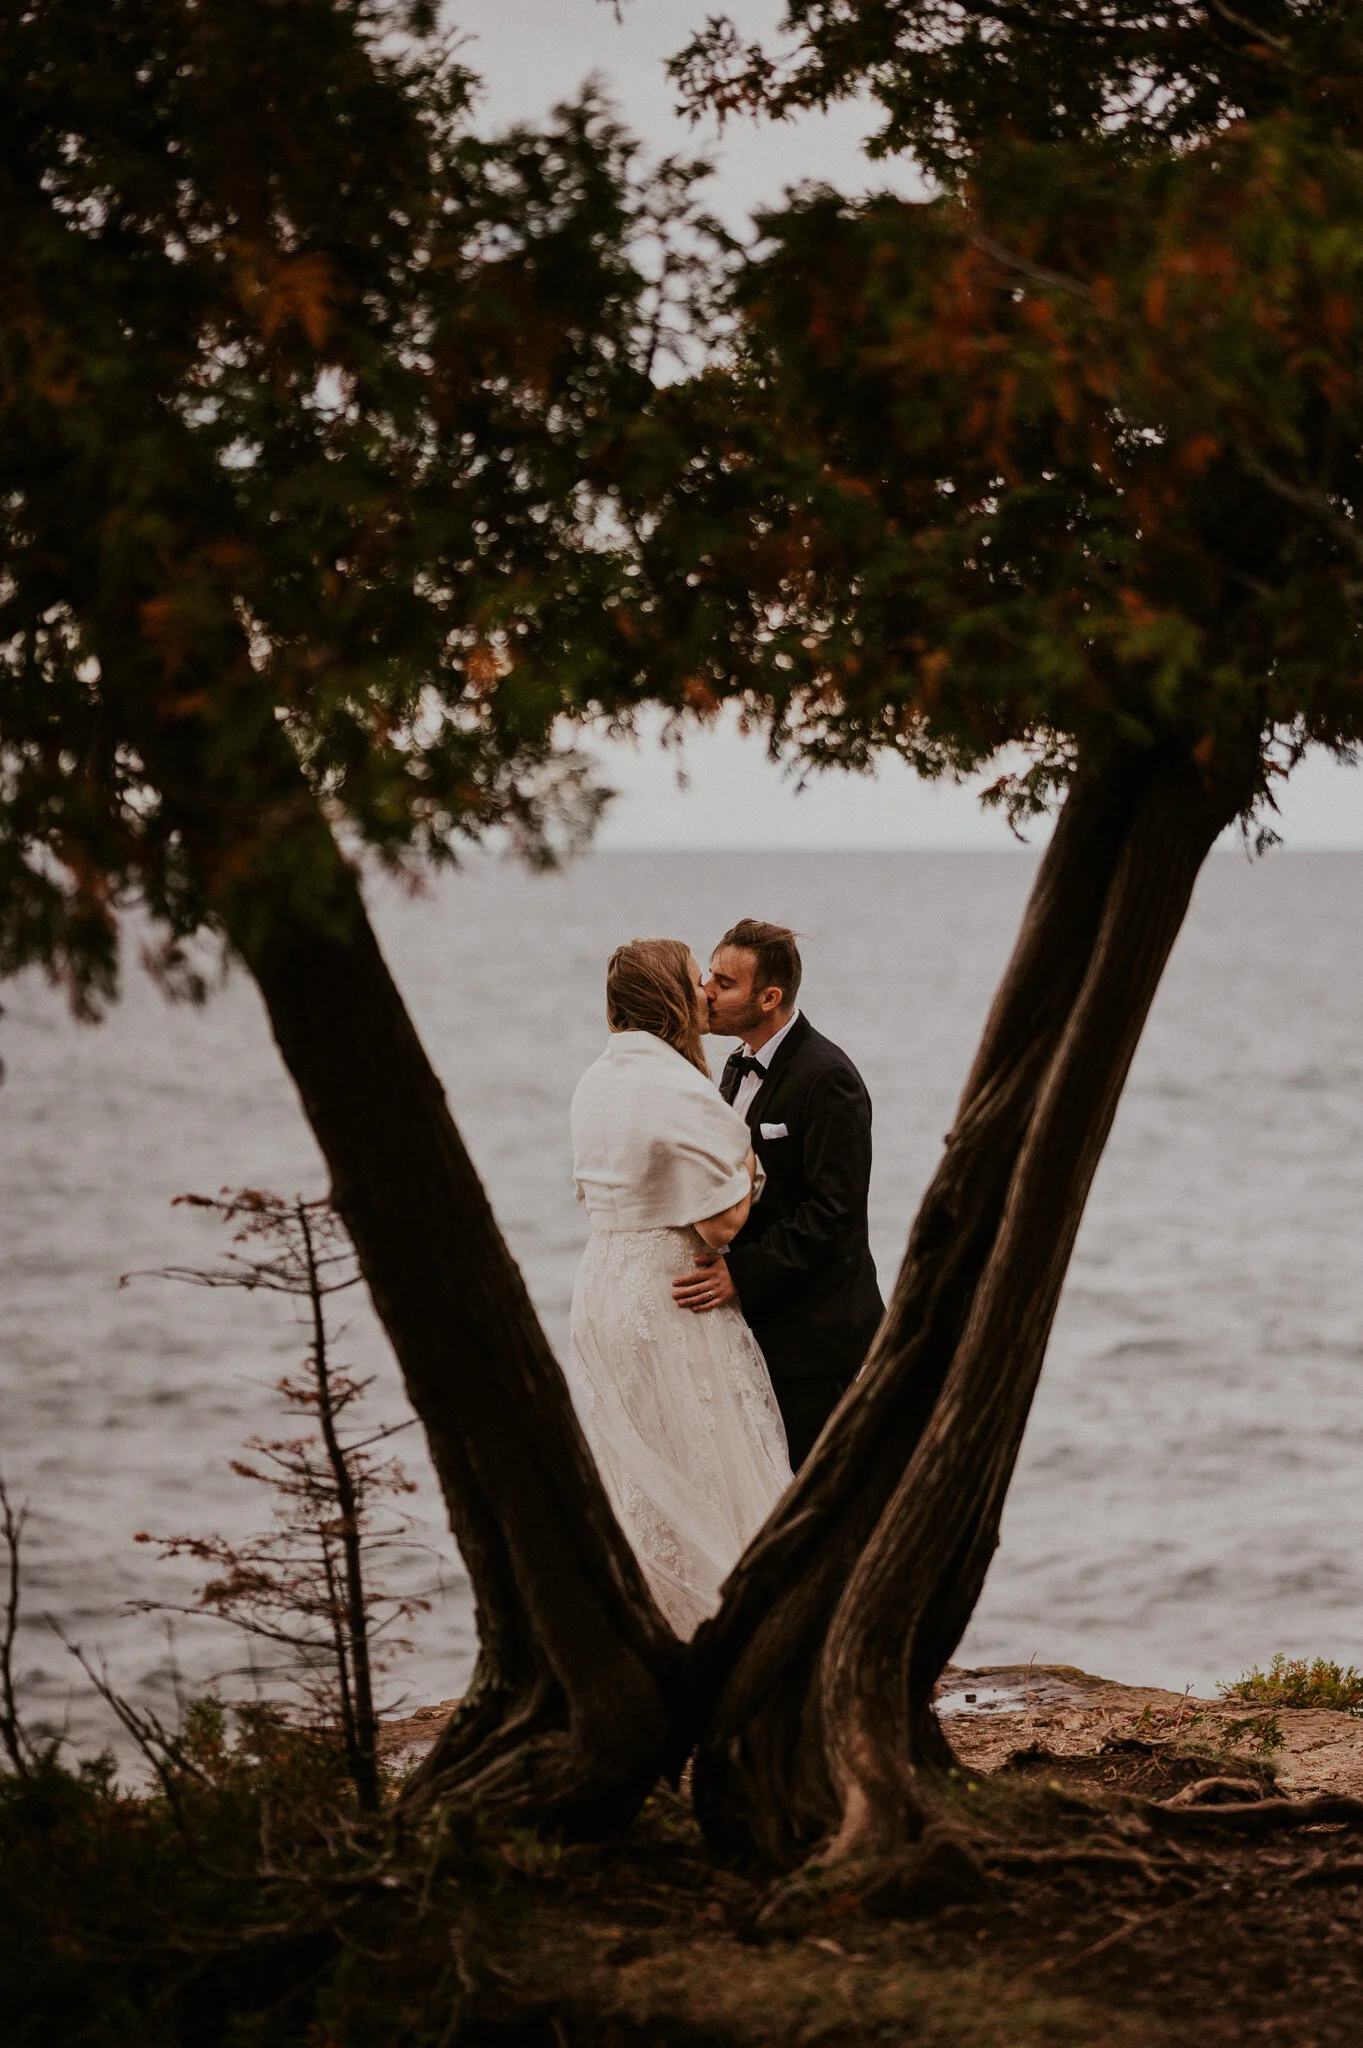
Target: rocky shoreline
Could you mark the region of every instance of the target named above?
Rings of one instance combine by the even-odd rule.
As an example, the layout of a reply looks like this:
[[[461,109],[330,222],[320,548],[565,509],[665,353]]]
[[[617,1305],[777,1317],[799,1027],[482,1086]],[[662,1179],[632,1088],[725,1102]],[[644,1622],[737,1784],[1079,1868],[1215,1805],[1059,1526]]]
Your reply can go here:
[[[1093,1756],[1121,1741],[1167,1743],[1226,1753],[1228,1759],[1247,1756],[1271,1766],[1279,1792],[1294,1799],[1331,1791],[1363,1796],[1363,1716],[1320,1708],[1264,1709],[1224,1700],[1212,1701],[1159,1688],[1132,1686],[1097,1677],[1072,1666],[951,1667],[939,1687],[938,1705],[948,1737],[962,1762],[982,1772],[994,1772],[1012,1757],[1036,1746],[1063,1757]]]
[[[1043,1751],[1058,1758],[1094,1757],[1123,1741],[1190,1747],[1270,1766],[1279,1792],[1296,1799],[1331,1791],[1363,1796],[1363,1716],[1318,1708],[1268,1710],[1104,1679],[1072,1666],[1031,1664],[973,1668],[949,1666],[938,1688],[937,1707],[952,1746],[965,1766],[989,1774],[1028,1752]],[[459,1702],[449,1699],[384,1723],[382,1746],[388,1762],[408,1766],[424,1755]]]

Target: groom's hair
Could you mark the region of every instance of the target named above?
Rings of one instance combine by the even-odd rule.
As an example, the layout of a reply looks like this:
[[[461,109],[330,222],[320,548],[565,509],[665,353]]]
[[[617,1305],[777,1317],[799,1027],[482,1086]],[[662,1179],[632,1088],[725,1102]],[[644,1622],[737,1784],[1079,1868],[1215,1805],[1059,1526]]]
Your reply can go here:
[[[752,953],[756,960],[754,989],[774,986],[782,990],[783,1008],[794,1003],[802,978],[802,964],[795,933],[789,928],[745,917],[729,929],[719,941],[719,946],[736,948]]]

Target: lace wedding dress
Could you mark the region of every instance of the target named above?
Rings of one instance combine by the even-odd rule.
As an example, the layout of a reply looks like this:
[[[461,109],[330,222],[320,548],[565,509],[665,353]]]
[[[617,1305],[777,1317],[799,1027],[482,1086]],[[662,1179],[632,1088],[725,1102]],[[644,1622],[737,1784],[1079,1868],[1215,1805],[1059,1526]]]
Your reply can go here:
[[[733,1205],[747,1190],[748,1127],[707,1078],[661,1040],[645,1032],[619,1032],[579,1085],[573,1101],[574,1178],[593,1225],[574,1290],[568,1375],[574,1401],[609,1496],[662,1610],[677,1634],[687,1638],[718,1605],[719,1587],[791,1478],[784,1432],[762,1355],[735,1303],[699,1315],[674,1304],[670,1285],[705,1247],[693,1223]]]

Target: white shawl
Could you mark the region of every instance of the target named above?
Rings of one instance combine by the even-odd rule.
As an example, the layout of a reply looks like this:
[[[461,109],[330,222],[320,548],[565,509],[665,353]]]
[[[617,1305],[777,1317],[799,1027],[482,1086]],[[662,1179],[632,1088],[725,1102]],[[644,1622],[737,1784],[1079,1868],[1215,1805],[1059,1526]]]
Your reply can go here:
[[[596,1230],[626,1231],[685,1226],[730,1208],[750,1191],[746,1163],[752,1140],[744,1119],[723,1100],[715,1084],[660,1038],[644,1031],[613,1032],[606,1051],[581,1078],[570,1106],[575,1185]]]

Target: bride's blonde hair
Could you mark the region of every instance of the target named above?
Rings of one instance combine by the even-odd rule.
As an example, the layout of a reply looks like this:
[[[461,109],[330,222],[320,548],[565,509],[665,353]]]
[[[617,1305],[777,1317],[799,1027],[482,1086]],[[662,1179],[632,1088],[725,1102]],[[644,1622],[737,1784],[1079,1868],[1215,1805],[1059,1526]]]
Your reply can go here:
[[[616,949],[608,961],[606,984],[606,1014],[612,1030],[641,1030],[662,1039],[708,1077],[710,1072],[701,1045],[701,1034],[696,1015],[695,988],[690,972],[691,950],[683,941],[665,939],[636,939]]]

